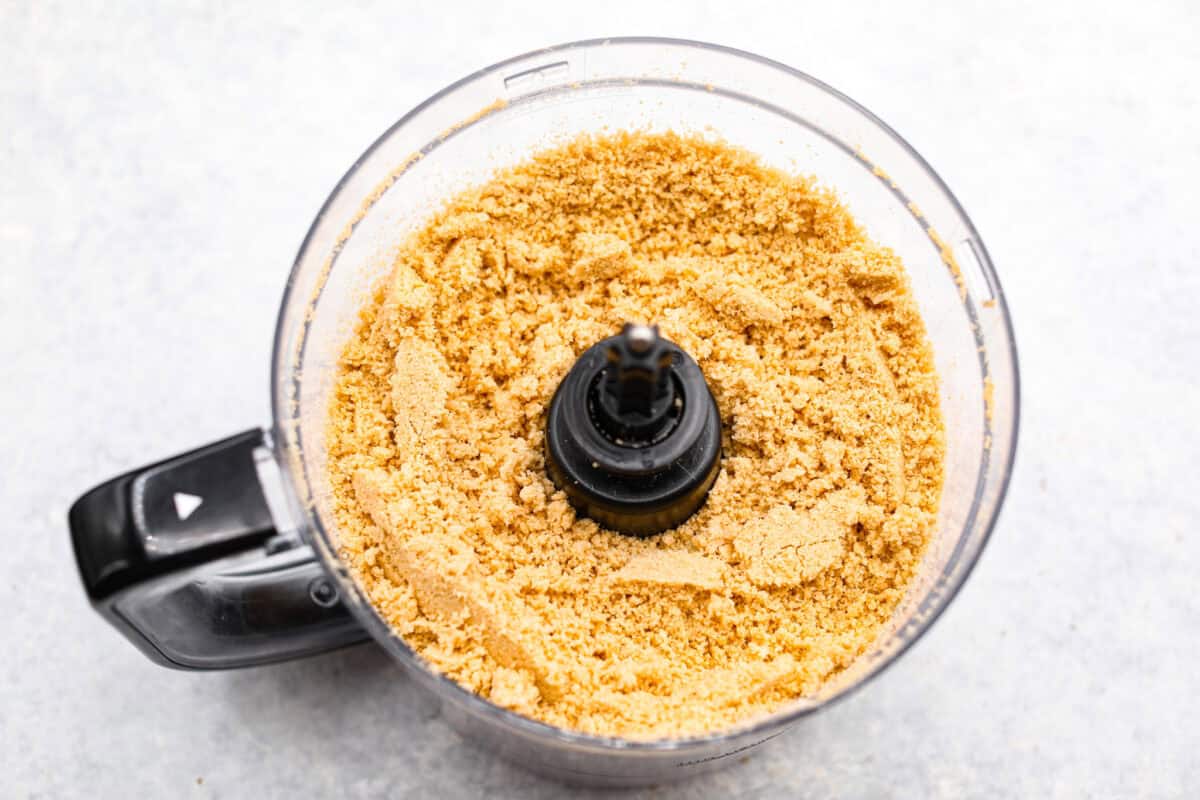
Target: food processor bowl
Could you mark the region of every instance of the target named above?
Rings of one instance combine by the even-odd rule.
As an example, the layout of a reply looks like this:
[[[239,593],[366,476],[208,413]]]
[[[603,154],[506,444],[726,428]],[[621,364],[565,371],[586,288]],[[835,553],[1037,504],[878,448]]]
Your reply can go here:
[[[1018,376],[1013,337],[1005,300],[985,248],[967,215],[928,164],[891,129],[849,98],[799,71],[751,54],[709,44],[656,38],[626,38],[576,42],[523,55],[482,70],[442,90],[398,121],[357,160],[318,213],[292,269],[279,314],[271,376],[274,425],[110,480],[80,499],[70,516],[80,570],[95,606],[151,657],[172,667],[201,668],[240,666],[302,655],[371,636],[442,702],[443,714],[463,735],[526,767],[575,783],[626,785],[662,782],[713,769],[860,687],[894,661],[926,631],[962,586],[994,526],[1012,469],[1018,422]],[[946,432],[945,482],[936,529],[908,594],[867,653],[821,688],[766,717],[704,736],[644,741],[599,736],[559,729],[499,707],[432,670],[378,615],[338,554],[338,539],[326,475],[325,426],[340,353],[351,334],[365,296],[390,267],[395,248],[451,195],[542,149],[581,135],[632,129],[701,134],[744,148],[784,171],[811,175],[835,191],[870,236],[903,259],[934,351]],[[199,523],[179,494],[201,498],[213,511]]]

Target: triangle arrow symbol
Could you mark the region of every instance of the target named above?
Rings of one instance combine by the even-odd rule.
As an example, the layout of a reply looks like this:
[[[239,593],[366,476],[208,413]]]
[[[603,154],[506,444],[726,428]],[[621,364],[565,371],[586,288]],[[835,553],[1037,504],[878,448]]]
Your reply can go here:
[[[181,521],[188,519],[203,502],[203,497],[181,492],[178,492],[173,495],[174,506],[178,517]]]

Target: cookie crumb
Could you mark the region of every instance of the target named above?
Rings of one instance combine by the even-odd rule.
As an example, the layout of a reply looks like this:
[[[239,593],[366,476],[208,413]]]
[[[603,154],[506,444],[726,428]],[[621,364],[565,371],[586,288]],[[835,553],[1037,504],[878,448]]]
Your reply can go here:
[[[892,251],[871,241],[833,194],[809,179],[769,169],[750,153],[701,137],[639,132],[580,139],[541,153],[454,197],[396,250],[393,270],[364,301],[357,327],[341,355],[325,433],[329,494],[340,554],[378,612],[430,666],[500,706],[562,728],[637,740],[707,734],[777,710],[816,689],[865,653],[906,592],[934,528],[943,480],[944,434],[932,354],[902,263]],[[724,435],[721,472],[702,509],[676,529],[644,539],[616,534],[577,514],[545,474],[544,414],[557,385],[582,351],[631,320],[651,322],[696,358],[717,399]]]
[[[748,577],[756,586],[769,588],[801,585],[834,564],[844,552],[844,540],[848,526],[826,507],[811,511],[797,511],[788,506],[782,505],[773,508],[763,516],[748,523],[734,539],[734,548],[744,561]]]
[[[624,566],[613,575],[613,581],[618,584],[636,584],[646,586],[675,587],[714,591],[721,588],[725,563],[712,558],[683,551],[651,550],[633,556]]]

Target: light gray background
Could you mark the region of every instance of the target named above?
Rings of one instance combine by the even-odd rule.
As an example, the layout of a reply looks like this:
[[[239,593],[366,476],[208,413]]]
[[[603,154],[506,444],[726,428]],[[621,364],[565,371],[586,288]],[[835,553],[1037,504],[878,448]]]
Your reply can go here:
[[[779,59],[825,80],[876,111],[932,162],[972,215],[997,264],[1015,316],[1026,393],[1019,463],[999,529],[967,587],[929,636],[874,685],[729,769],[699,782],[645,792],[644,797],[1162,797],[1194,792],[1199,781],[1197,523],[1200,236],[1199,12],[1195,3],[887,3],[873,9],[844,2],[552,3],[184,4],[172,10],[145,3],[17,3],[0,1],[0,504],[6,519],[0,574],[7,603],[0,617],[0,797],[556,797],[562,790],[462,744],[382,653],[369,646],[283,666],[222,674],[185,674],[153,667],[87,608],[68,549],[64,511],[78,493],[114,473],[268,420],[267,369],[274,314],[291,258],[324,196],[365,146],[403,112],[452,80],[506,56],[571,39],[627,33],[673,35],[721,42]]]

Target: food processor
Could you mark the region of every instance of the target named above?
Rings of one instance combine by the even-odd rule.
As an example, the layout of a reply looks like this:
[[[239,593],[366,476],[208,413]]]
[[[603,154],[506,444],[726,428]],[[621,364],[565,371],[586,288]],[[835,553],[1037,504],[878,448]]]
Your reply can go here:
[[[274,421],[269,428],[251,430],[111,479],[79,498],[68,517],[82,581],[95,608],[148,656],[167,667],[196,670],[242,667],[295,658],[372,638],[441,701],[443,715],[461,734],[524,766],[576,784],[619,785],[657,783],[720,767],[859,687],[892,663],[926,631],[962,586],[996,521],[1012,468],[1018,423],[1018,373],[1006,302],[985,248],[962,208],[927,163],[892,130],[855,102],[805,74],[755,55],[709,44],[654,38],[626,38],[576,42],[523,55],[482,70],[442,90],[400,119],[356,161],[317,214],[288,277],[278,318],[270,377]],[[936,528],[908,594],[868,651],[813,694],[731,729],[686,738],[639,740],[591,735],[553,727],[492,704],[429,668],[377,613],[340,559],[327,482],[324,430],[339,357],[365,296],[391,265],[391,254],[445,199],[535,152],[585,134],[633,129],[710,135],[757,154],[768,165],[811,176],[835,191],[870,236],[903,259],[935,355],[946,434],[945,481]],[[653,532],[671,521],[651,513],[626,522],[634,533]],[[658,345],[645,330],[621,331],[630,350]],[[711,447],[697,457],[711,466]]]

